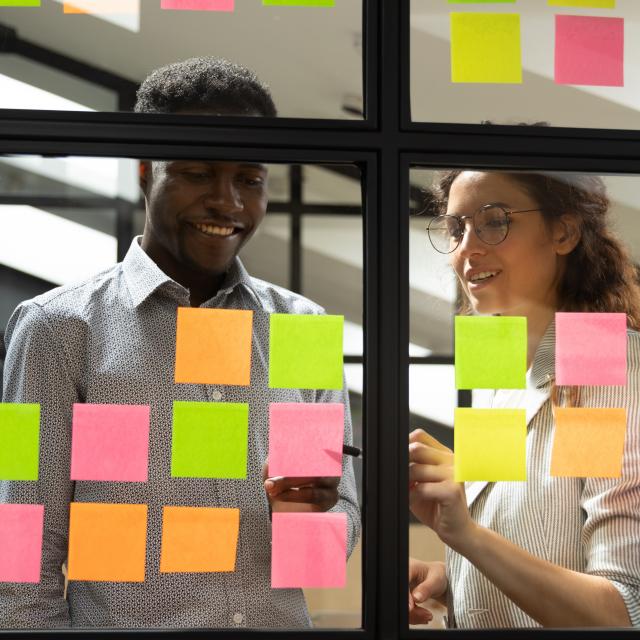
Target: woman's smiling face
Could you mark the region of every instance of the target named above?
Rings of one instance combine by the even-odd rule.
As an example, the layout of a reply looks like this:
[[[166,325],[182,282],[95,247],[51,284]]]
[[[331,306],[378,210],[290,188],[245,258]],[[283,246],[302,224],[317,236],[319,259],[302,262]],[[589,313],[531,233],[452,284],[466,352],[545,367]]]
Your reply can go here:
[[[529,315],[535,310],[556,308],[558,283],[563,270],[563,255],[557,240],[562,240],[562,226],[558,224],[551,230],[539,211],[524,213],[516,213],[510,216],[511,222],[507,237],[501,244],[490,245],[483,242],[476,234],[471,220],[466,220],[465,233],[459,246],[450,255],[451,263],[474,310],[480,314]],[[501,173],[464,171],[454,181],[450,189],[447,211],[448,215],[469,216],[486,204],[499,203],[503,208],[516,211],[539,208],[538,204],[516,181]]]

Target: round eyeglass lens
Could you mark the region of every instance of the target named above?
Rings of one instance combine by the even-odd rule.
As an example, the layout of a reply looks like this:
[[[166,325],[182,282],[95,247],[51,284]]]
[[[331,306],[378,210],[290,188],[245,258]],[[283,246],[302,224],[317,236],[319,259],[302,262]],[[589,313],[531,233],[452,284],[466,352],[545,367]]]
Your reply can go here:
[[[428,226],[428,233],[431,244],[439,253],[451,253],[458,245],[462,235],[459,221],[455,216],[447,215],[433,217]]]
[[[501,243],[507,236],[509,225],[509,220],[506,212],[500,207],[490,206],[492,207],[484,207],[475,213],[474,223],[476,232],[479,238],[486,243],[493,245]]]

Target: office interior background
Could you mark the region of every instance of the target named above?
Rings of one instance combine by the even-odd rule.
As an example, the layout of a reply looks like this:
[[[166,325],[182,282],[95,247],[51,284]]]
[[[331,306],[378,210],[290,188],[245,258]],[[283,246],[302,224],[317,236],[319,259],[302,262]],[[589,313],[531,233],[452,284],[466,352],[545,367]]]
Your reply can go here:
[[[59,0],[43,0],[40,9],[0,8],[0,108],[111,111],[131,110],[135,87],[152,69],[197,55],[221,56],[252,68],[270,87],[281,117],[361,119],[363,110],[363,5],[361,0],[337,0],[331,8],[264,7],[259,0],[237,0],[234,13],[162,12],[157,0],[140,0],[137,12],[125,15],[65,15]],[[61,284],[86,277],[121,260],[134,236],[141,233],[145,209],[137,183],[137,161],[124,158],[6,156],[0,158],[0,331],[19,302]],[[616,10],[562,9],[563,13],[625,17],[625,82],[623,87],[560,86],[553,77],[553,17],[557,10],[538,0],[518,0],[517,11],[521,16],[523,68],[523,84],[452,84],[449,75],[449,14],[453,11],[497,11],[484,5],[450,5],[443,0],[411,0],[411,99],[413,120],[424,122],[527,124],[546,122],[549,126],[624,129],[640,129],[640,71],[631,61],[640,59],[640,8],[638,0],[618,0]],[[240,256],[251,274],[303,293],[333,313],[345,315],[345,367],[351,398],[356,444],[362,444],[363,342],[363,223],[360,174],[352,165],[269,165],[269,216]],[[410,426],[424,426],[451,445],[454,407],[470,400],[455,390],[453,370],[453,327],[457,290],[446,257],[431,250],[426,234],[428,191],[434,177],[433,169],[414,167],[411,172],[410,271]],[[361,560],[359,547],[349,562],[349,583],[346,591],[310,591],[307,598],[317,627],[358,627],[361,623]],[[640,263],[639,179],[632,175],[606,175],[616,227],[636,261]],[[411,551],[423,557],[442,558],[443,546],[424,530],[411,525]],[[363,498],[361,461],[355,462]]]

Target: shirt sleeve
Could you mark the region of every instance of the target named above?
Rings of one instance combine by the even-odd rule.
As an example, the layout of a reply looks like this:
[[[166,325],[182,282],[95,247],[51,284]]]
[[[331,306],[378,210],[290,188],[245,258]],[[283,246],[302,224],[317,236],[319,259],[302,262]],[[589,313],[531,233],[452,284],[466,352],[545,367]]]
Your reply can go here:
[[[78,401],[78,394],[69,372],[61,345],[56,340],[50,323],[43,309],[32,301],[19,306],[9,320],[5,337],[7,351],[3,379],[3,403],[36,403],[40,405],[40,431],[39,480],[30,482],[6,481],[0,482],[0,503],[31,504],[42,504],[45,508],[41,577],[39,584],[18,584],[0,583],[0,626],[7,628],[50,628],[70,626],[69,608],[64,596],[64,581],[62,566],[67,556],[68,520],[69,506],[73,493],[73,484],[70,480],[70,442],[72,404]]]
[[[590,478],[585,480],[582,494],[581,505],[587,515],[582,536],[587,560],[586,573],[607,578],[619,592],[627,608],[633,627],[640,627],[640,552],[639,548],[640,528],[640,336],[630,333],[628,359],[628,379],[626,387],[594,387],[586,388],[581,406],[625,408],[627,412],[627,422],[621,479]]]
[[[353,465],[353,457],[346,455],[342,455],[342,476],[338,487],[339,497],[337,504],[329,511],[336,512],[345,512],[347,516],[348,529],[347,554],[351,554],[359,538],[361,525],[360,512]],[[353,440],[353,433],[349,397],[345,381],[341,390],[322,390],[317,392],[316,402],[341,403],[345,408],[345,423],[344,444],[351,444]]]

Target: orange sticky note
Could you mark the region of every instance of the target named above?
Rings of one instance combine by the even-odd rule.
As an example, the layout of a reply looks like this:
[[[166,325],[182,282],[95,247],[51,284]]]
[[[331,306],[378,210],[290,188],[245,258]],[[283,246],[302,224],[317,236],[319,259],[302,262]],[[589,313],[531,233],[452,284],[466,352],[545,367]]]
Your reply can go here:
[[[621,477],[622,461],[626,428],[626,410],[621,408],[555,408],[555,430],[552,454],[550,475],[557,477],[593,477],[616,478]]]
[[[73,502],[70,506],[68,568],[68,580],[106,581],[115,582],[143,582],[145,577],[146,536],[147,522],[147,505],[139,504],[110,504]]]
[[[133,14],[140,11],[139,0],[72,0],[63,2],[63,14],[87,14],[91,15],[128,14]]]
[[[240,510],[233,508],[225,508],[165,506],[163,510],[163,527],[160,566],[160,573],[179,572],[230,572],[235,570],[236,556],[240,519]]]
[[[193,308],[179,307],[177,315],[175,382],[182,383],[249,386],[250,380],[251,347],[253,312],[248,310]]]

